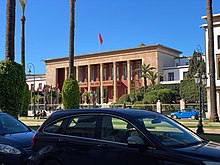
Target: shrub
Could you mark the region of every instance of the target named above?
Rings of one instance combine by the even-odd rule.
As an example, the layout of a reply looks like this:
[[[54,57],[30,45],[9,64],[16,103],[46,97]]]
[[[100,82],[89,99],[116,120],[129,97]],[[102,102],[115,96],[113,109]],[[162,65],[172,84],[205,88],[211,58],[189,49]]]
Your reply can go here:
[[[21,107],[23,100],[24,89],[26,77],[25,78],[25,73],[23,67],[19,64],[15,62],[11,61],[7,61],[5,60],[1,62],[0,63],[0,110],[9,114],[16,118],[17,118],[21,110]]]
[[[131,101],[130,98],[129,94],[125,94],[121,96],[118,101],[119,104],[123,104],[125,102],[130,102]]]
[[[78,82],[74,79],[73,78],[69,78],[65,80],[63,85],[62,92],[62,102],[64,109],[77,109],[79,108],[80,100],[80,95]]]
[[[160,101],[165,104],[168,103],[172,103],[170,102],[175,101],[175,96],[173,92],[171,91],[173,90],[167,89],[160,89],[159,91],[158,89],[157,95]]]
[[[157,90],[153,90],[151,91],[146,93],[144,97],[143,101],[146,105],[148,103],[153,104],[157,102],[159,98],[158,98],[157,94]]]
[[[29,105],[31,98],[31,94],[30,94],[28,85],[26,82],[24,89],[24,90],[23,94],[24,92],[22,106],[21,107],[20,116],[27,116],[28,115],[28,111]]]

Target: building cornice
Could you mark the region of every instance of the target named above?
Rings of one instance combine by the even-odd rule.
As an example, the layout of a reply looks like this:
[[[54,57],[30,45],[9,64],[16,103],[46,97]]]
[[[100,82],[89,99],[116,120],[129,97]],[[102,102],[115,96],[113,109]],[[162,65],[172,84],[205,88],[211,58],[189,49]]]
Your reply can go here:
[[[141,51],[158,51],[158,49],[161,49],[166,50],[173,53],[174,54],[178,55],[182,53],[182,52],[179,51],[159,44],[155,44],[157,45],[143,46],[132,48],[130,48],[118,50],[109,51],[101,52],[92,53],[79,55],[78,56],[74,56],[75,61],[86,58],[103,57],[109,56],[113,55],[113,56],[117,54],[122,54],[133,53]],[[42,60],[46,63],[57,62],[68,61],[69,57],[59,57],[61,58],[56,58]]]

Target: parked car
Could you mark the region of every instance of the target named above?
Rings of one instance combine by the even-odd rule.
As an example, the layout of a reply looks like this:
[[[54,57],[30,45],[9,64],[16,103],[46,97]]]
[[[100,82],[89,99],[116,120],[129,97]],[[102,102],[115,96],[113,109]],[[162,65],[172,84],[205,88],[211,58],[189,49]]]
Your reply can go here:
[[[220,143],[210,142],[202,138],[174,120],[162,114],[155,112],[143,110],[121,109],[81,109],[79,110],[63,110],[52,114],[40,127],[33,138],[32,149],[32,155],[29,159],[29,164],[34,165],[104,165],[114,165],[141,164],[145,163],[154,165],[161,164],[167,165],[172,164],[180,165],[187,164],[207,164],[205,165],[220,163]]]
[[[199,111],[198,113],[194,108],[184,108],[186,109],[179,110],[175,112],[171,113],[171,114],[170,116],[175,119],[187,118],[191,118],[193,120],[197,119],[195,120],[197,120],[199,115]]]
[[[0,112],[0,164],[3,165],[13,164],[14,165],[18,165],[27,163],[27,160],[31,153],[31,148],[32,138],[35,132],[24,124],[6,113]]]

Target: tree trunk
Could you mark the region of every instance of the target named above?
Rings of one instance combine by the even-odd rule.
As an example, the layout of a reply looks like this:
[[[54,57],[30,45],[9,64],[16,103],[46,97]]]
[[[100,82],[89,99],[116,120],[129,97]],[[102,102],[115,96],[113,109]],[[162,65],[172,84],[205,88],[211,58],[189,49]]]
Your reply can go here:
[[[206,0],[206,10],[207,14],[208,32],[208,56],[209,64],[210,82],[210,105],[211,113],[210,120],[215,121],[219,121],[219,118],[217,112],[216,92],[215,74],[215,69],[214,52],[214,42],[213,21],[212,4],[212,0]]]
[[[21,26],[22,29],[21,32],[21,64],[25,69],[25,21],[26,19],[24,15],[21,17],[22,28]]]
[[[71,78],[75,78],[74,73],[74,39],[75,23],[75,2],[77,1],[73,0],[70,0],[70,36],[69,51],[69,77]]]
[[[14,45],[15,29],[15,11],[16,1],[14,0],[7,0],[6,13],[6,46],[5,59],[9,61],[14,61],[15,56],[14,51]]]

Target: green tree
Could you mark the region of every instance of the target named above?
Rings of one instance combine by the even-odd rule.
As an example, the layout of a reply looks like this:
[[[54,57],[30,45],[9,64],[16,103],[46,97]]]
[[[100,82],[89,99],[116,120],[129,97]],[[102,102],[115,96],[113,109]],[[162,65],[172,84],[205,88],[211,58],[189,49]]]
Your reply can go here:
[[[151,83],[154,87],[155,81],[158,77],[160,75],[159,72],[155,72],[154,70],[149,70],[146,76],[151,82]]]
[[[136,70],[141,71],[141,77],[145,78],[144,79],[144,92],[146,92],[147,86],[147,76],[150,70],[151,71],[155,69],[155,67],[151,67],[150,64],[144,64],[140,66],[142,67],[135,70],[136,72]]]
[[[77,81],[71,78],[67,79],[66,79],[63,86],[62,91],[62,99],[63,97],[62,102],[65,110],[66,109],[75,109],[79,108],[80,100],[80,96],[79,87]]]
[[[64,81],[64,84],[62,90],[62,98],[64,109],[73,109],[79,108],[80,100],[80,95],[78,82],[75,80],[74,63],[74,41],[75,23],[75,0],[70,0],[70,33],[69,52],[69,78]],[[72,87],[70,86],[71,84],[72,86]]]
[[[210,100],[210,108],[211,112],[210,119],[212,121],[219,121],[219,117],[217,111],[216,90],[216,86],[215,79],[216,81],[215,74],[215,62],[214,45],[214,38],[213,23],[213,19],[212,4],[212,0],[206,0],[206,9],[207,15],[208,33],[208,54],[209,68],[209,72],[211,76],[210,77],[210,98],[213,98],[211,99]]]
[[[17,118],[21,110],[21,106],[23,101],[23,93],[26,79],[25,76],[24,68],[20,65],[15,62],[14,63],[15,55],[14,49],[15,23],[15,17],[16,1],[14,0],[7,0],[6,13],[6,45],[5,56],[5,60],[0,63],[0,79],[1,83],[0,90],[0,110],[8,113]]]
[[[200,55],[200,52],[196,51],[195,50],[192,57],[189,61],[189,67],[188,71],[187,78],[188,79],[194,78],[195,74],[199,71],[198,70],[202,72],[200,73],[206,73],[206,65],[204,60],[202,58],[202,61],[197,60],[197,59]]]
[[[28,0],[19,0],[19,1],[21,8],[22,13],[21,20],[22,25],[21,28],[21,64],[25,69],[25,21],[26,19],[24,15],[26,5],[27,1]]]
[[[29,91],[29,87],[27,83],[25,85],[23,97],[23,100],[20,113],[20,116],[27,116],[28,114],[28,110],[31,98],[31,95]]]

